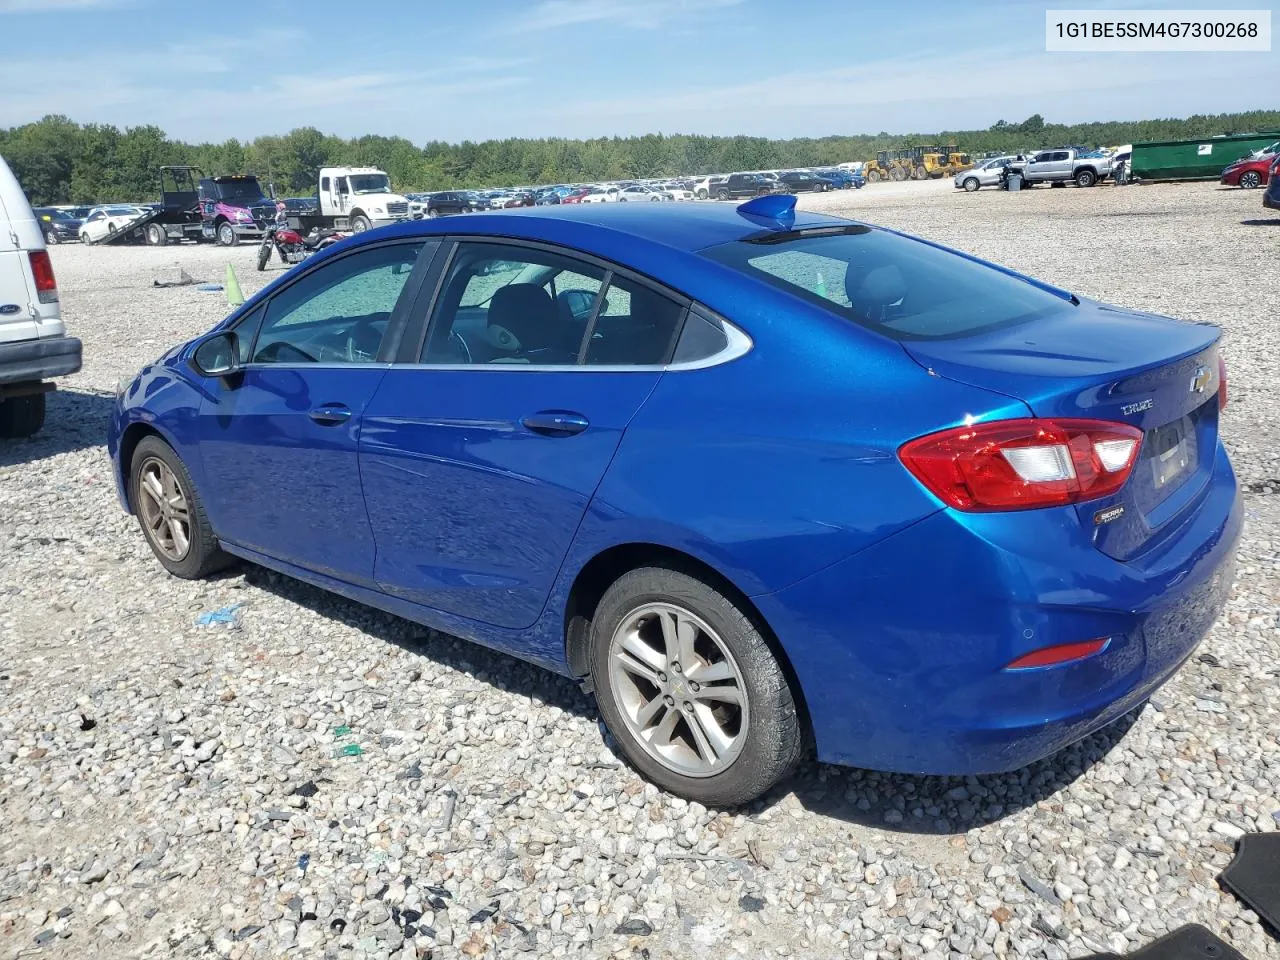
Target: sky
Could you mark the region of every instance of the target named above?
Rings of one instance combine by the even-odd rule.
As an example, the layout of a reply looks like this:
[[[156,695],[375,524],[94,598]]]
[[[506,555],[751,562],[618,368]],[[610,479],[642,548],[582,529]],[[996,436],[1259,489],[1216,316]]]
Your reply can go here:
[[[1045,53],[1045,8],[1257,8],[1263,3],[1159,0],[1069,0],[1054,4],[999,0],[604,0],[292,0],[0,0],[0,128],[58,113],[80,122],[160,126],[171,136],[193,142],[243,140],[307,125],[346,137],[369,133],[404,136],[416,143],[542,136],[589,137],[659,132],[787,137],[983,128],[1040,113],[1050,122],[1140,119],[1275,108],[1280,99],[1279,53]]]

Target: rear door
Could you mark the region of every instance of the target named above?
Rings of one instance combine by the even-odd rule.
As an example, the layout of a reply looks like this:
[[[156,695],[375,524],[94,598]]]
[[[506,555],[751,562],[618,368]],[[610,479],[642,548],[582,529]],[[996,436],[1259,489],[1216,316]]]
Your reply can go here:
[[[507,628],[526,628],[538,618],[581,520],[632,418],[658,383],[686,305],[665,292],[561,248],[467,241],[459,243],[447,270],[421,348],[389,371],[365,411],[360,456],[366,501],[377,545],[376,580],[382,590],[447,613]]]
[[[5,162],[0,157],[0,343],[35,339],[44,336],[55,336],[64,333],[57,301],[42,305],[37,294],[30,264],[30,252],[46,250],[43,233],[19,184]]]

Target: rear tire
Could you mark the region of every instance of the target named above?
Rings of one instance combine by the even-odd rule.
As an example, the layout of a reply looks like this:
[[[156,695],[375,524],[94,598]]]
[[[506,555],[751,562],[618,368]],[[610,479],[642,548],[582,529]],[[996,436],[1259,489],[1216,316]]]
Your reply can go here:
[[[881,175],[878,170],[871,170],[868,174],[866,178],[869,183],[878,183],[881,179]]]
[[[56,232],[51,231],[45,235],[45,239],[46,245],[50,246],[59,244],[61,242]]]
[[[1097,183],[1098,177],[1094,171],[1086,169],[1080,171],[1076,174],[1075,181],[1078,187],[1083,188],[1088,188],[1093,186]]]
[[[201,579],[232,564],[235,559],[222,551],[207,518],[203,505],[181,460],[176,453],[163,439],[153,435],[144,438],[138,443],[132,458],[129,481],[130,504],[137,516],[145,538],[157,558],[169,573],[182,579]],[[175,489],[185,506],[185,522],[173,520],[186,528],[186,550],[166,549],[162,535],[148,529],[147,510],[140,498],[147,497],[150,503],[156,502],[140,489],[144,474],[163,476],[166,470],[175,483]],[[162,530],[172,528],[172,523],[162,525]]]
[[[716,199],[723,201],[729,199],[729,193],[726,189],[722,189],[717,191],[716,195]]]
[[[665,567],[645,567],[627,572],[606,591],[591,620],[591,673],[600,713],[628,760],[646,777],[667,791],[712,806],[736,806],[758,798],[790,773],[800,761],[804,747],[803,728],[789,682],[768,641],[747,614],[715,586],[683,572]],[[658,651],[665,646],[664,618],[670,618],[671,656]],[[640,679],[646,665],[663,688]],[[644,660],[628,654],[638,648],[648,655]],[[718,688],[734,696],[707,696]]]
[[[33,436],[43,427],[46,413],[46,394],[41,393],[0,400],[0,438],[9,439],[19,439]]]

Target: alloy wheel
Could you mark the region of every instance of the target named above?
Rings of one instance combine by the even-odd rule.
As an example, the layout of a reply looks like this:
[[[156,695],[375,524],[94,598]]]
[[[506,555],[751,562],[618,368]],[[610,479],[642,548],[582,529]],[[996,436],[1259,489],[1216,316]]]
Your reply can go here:
[[[676,773],[703,779],[725,771],[736,760],[746,743],[750,715],[744,676],[725,643],[705,620],[683,607],[665,601],[644,604],[623,617],[611,640],[609,651],[610,687],[629,732],[652,758]]]
[[[158,551],[171,560],[177,562],[185,559],[191,547],[191,526],[190,505],[172,469],[160,458],[150,457],[141,464],[137,486],[139,497],[138,509],[141,513],[145,532]]]

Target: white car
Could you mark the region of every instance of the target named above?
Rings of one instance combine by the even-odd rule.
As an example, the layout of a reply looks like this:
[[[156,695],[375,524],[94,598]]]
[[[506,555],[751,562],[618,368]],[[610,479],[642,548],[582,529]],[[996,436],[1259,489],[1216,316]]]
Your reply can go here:
[[[95,242],[123,229],[133,221],[149,215],[150,211],[131,205],[96,206],[89,213],[79,231],[81,242]]]
[[[618,201],[661,202],[664,198],[661,192],[642,185],[627,186],[619,191]]]
[[[615,187],[595,187],[582,199],[581,203],[592,203],[615,202],[621,199],[621,191]]]
[[[662,191],[669,199],[679,201],[688,200],[692,200],[696,197],[693,191],[686,188],[675,186],[662,187]]]
[[[26,437],[35,434],[44,423],[47,392],[52,389],[51,378],[78,372],[81,367],[81,340],[68,336],[62,320],[56,279],[42,230],[22,190],[4,159],[0,156],[0,439]]]
[[[963,171],[955,175],[953,180],[954,186],[958,189],[963,189],[967,192],[973,192],[984,186],[994,186],[999,185],[1004,168],[1017,158],[1011,156],[1002,156],[983,161],[971,169]]]

